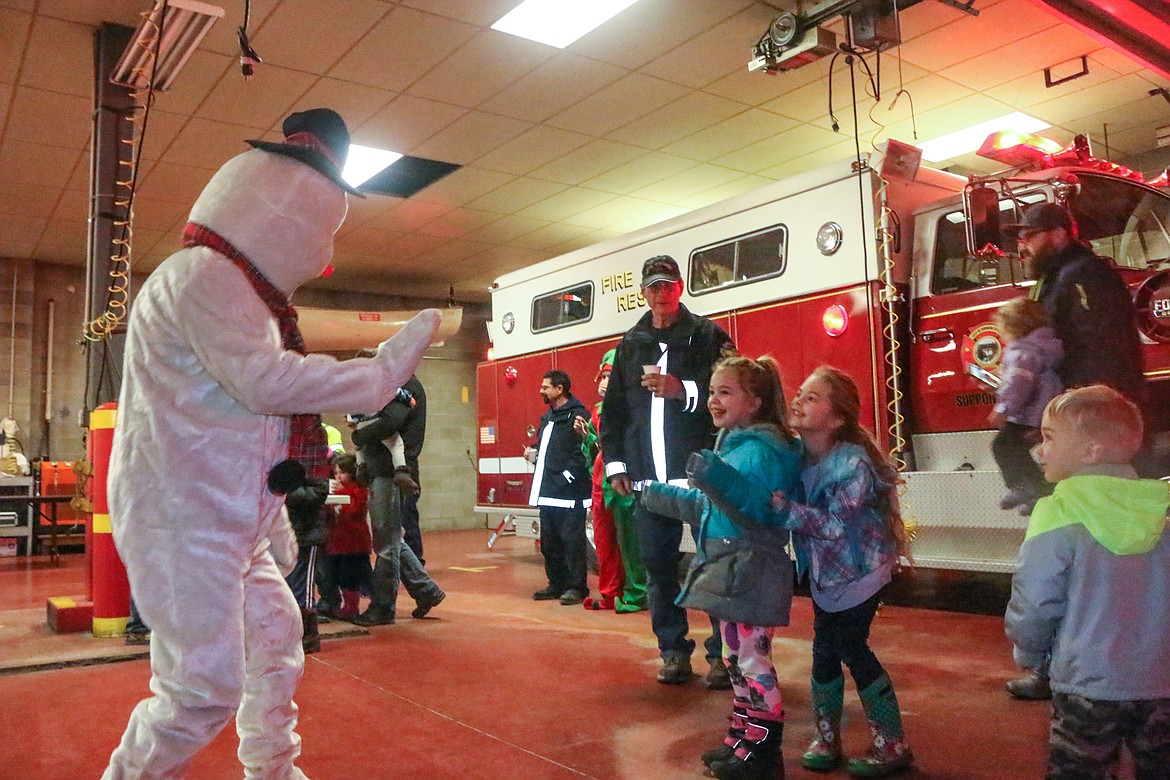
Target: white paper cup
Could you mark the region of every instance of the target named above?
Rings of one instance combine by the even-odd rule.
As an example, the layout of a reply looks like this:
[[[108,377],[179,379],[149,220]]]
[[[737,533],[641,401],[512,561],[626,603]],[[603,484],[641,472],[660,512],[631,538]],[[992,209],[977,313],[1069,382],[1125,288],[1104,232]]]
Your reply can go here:
[[[643,374],[662,374],[661,367],[656,364],[644,364],[642,367]]]

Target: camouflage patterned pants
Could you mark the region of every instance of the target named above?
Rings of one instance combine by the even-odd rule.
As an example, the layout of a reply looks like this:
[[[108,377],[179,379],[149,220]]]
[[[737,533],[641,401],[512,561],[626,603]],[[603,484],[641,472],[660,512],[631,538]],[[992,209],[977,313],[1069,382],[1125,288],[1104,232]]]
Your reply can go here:
[[[1170,780],[1170,699],[1127,701],[1093,700],[1073,695],[1054,693],[1047,780],[1109,780],[1117,764],[1122,746],[1127,746],[1134,760],[1135,780]]]

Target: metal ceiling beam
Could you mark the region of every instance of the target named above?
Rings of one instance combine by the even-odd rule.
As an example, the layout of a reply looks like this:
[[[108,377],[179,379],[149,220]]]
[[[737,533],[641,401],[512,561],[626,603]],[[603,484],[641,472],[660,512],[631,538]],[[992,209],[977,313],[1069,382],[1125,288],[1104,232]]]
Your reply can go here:
[[[1170,4],[1164,0],[1037,0],[1088,34],[1134,58],[1166,78],[1170,78]]]

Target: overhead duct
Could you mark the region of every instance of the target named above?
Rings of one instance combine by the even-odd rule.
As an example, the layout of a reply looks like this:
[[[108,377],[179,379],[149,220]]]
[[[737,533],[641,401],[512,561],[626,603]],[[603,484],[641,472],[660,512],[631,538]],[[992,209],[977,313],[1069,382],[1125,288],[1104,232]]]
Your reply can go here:
[[[390,311],[374,312],[297,307],[298,324],[308,352],[354,352],[360,349],[374,347],[399,332],[418,311]],[[461,326],[463,311],[461,307],[439,309],[442,316],[440,327],[432,344],[437,345],[456,334]]]

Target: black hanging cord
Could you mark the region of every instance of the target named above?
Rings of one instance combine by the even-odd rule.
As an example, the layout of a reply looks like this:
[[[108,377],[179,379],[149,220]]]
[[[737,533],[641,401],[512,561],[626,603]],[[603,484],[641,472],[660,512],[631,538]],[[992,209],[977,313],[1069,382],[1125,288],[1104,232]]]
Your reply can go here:
[[[262,63],[262,59],[255,51],[250,44],[247,31],[250,21],[250,10],[251,0],[245,0],[244,23],[237,30],[237,35],[240,47],[240,58],[241,72],[246,80],[250,80],[255,71],[255,65]]]

